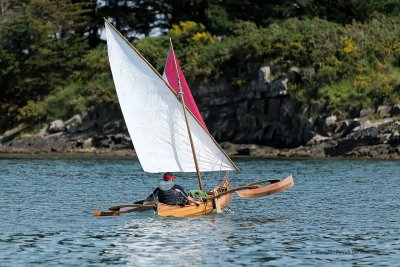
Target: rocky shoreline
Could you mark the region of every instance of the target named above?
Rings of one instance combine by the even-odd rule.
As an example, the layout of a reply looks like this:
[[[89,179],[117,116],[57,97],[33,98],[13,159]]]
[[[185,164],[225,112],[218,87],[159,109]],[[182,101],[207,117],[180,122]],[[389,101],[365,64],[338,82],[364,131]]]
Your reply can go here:
[[[127,157],[136,157],[135,152],[123,121],[114,121],[114,124],[123,126],[114,128],[108,133],[104,133],[104,129],[96,123],[92,124],[93,129],[82,131],[86,127],[80,115],[76,115],[67,122],[57,121],[53,122],[38,134],[27,134],[17,135],[26,128],[22,125],[7,132],[0,137],[0,157],[7,157]],[[293,148],[281,148],[252,144],[235,144],[228,142],[222,142],[221,146],[230,157],[283,158],[362,158],[385,159],[400,159],[400,121],[392,118],[388,118],[372,122],[368,121],[362,122],[356,121],[346,122],[347,128],[342,125],[342,131],[350,132],[346,135],[340,134],[341,131],[330,136],[315,135],[306,145]]]
[[[324,146],[303,146],[292,149],[277,149],[272,147],[246,144],[242,145],[225,142],[221,144],[227,154],[233,158],[239,157],[250,158],[289,158],[298,159],[307,158],[311,159],[334,158],[363,159],[390,159],[395,160],[400,159],[400,147],[393,148],[391,145],[383,144],[368,146],[361,146],[341,155],[333,156],[326,154]],[[56,149],[62,139],[58,139],[57,144],[46,140],[44,146],[40,146],[44,141],[40,138],[24,138],[13,143],[13,148],[2,145],[0,145],[0,158],[112,158],[121,158],[130,157],[137,158],[134,149],[93,148],[87,149],[78,148],[64,149]],[[70,140],[63,140],[67,143],[74,143]]]
[[[355,158],[400,159],[400,104],[375,106],[362,109],[354,108],[332,112],[324,102],[304,106],[289,95],[287,87],[288,83],[296,83],[299,77],[298,68],[283,69],[278,66],[266,66],[260,68],[257,79],[237,90],[227,83],[221,82],[220,84],[194,90],[194,96],[211,134],[220,142],[223,149],[231,156],[259,157],[264,158],[332,158],[336,157]],[[0,134],[0,154],[4,155],[39,156],[48,155],[135,156],[135,152],[118,104],[105,107],[92,108],[65,121],[55,120],[46,125],[36,134],[27,134],[29,128],[28,124],[23,123],[12,129]],[[278,79],[273,79],[275,71],[287,73]]]

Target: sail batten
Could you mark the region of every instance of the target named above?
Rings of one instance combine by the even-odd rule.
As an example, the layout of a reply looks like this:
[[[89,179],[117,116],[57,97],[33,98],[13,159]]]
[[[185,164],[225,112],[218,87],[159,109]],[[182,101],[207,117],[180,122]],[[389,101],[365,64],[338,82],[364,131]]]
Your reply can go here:
[[[113,27],[106,22],[106,32],[110,65],[121,109],[139,160],[144,171],[149,172],[195,172],[195,169],[182,106],[176,96],[161,77],[121,36]],[[238,170],[234,164],[213,139],[190,111],[188,118],[191,128],[191,132],[195,149],[198,156],[198,161],[201,171]]]

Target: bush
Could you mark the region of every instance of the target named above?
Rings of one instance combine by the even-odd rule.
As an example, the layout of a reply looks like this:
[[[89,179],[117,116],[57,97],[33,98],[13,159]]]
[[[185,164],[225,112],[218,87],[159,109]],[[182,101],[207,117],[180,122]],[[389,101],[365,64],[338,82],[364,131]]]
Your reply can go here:
[[[45,117],[46,113],[45,107],[44,107],[43,103],[38,103],[31,100],[29,100],[26,105],[18,110],[17,120],[20,121],[31,122],[29,123],[35,122],[33,123],[39,122]]]
[[[289,84],[289,91],[303,103],[327,101],[330,106],[337,109],[347,106],[356,106],[363,107],[371,104],[394,103],[400,99],[400,40],[400,19],[396,17],[388,17],[376,14],[368,21],[342,25],[317,18],[309,19],[287,19],[263,28],[252,22],[244,21],[234,21],[229,26],[231,35],[218,38],[206,29],[202,24],[190,21],[181,22],[173,26],[165,36],[143,38],[136,42],[135,46],[146,59],[161,73],[164,67],[169,49],[169,38],[172,38],[175,50],[187,80],[198,88],[217,82],[228,81],[236,88],[257,77],[259,67],[266,65],[277,65],[283,74],[293,66],[300,68],[301,79],[297,84]],[[101,45],[83,56],[80,63],[82,68],[74,72],[67,86],[59,87],[41,102],[31,102],[19,112],[21,119],[35,118],[39,119],[45,117],[52,118],[69,116],[90,106],[96,106],[116,102],[116,98],[105,46]],[[44,116],[41,107],[47,112]]]
[[[76,71],[71,75],[69,84],[65,86],[60,86],[52,92],[40,102],[28,101],[26,105],[19,110],[18,120],[23,121],[29,121],[33,123],[57,119],[66,119],[93,106],[97,107],[117,102],[117,99],[111,74],[108,62],[107,54],[104,44],[90,51],[81,59],[82,70]]]

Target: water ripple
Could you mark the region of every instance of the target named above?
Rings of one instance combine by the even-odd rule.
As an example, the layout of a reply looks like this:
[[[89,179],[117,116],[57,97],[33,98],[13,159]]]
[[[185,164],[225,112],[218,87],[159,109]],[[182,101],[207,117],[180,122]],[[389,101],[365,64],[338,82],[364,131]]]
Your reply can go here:
[[[1,220],[0,241],[0,266],[104,266],[108,265],[139,266],[159,265],[166,266],[220,266],[288,266],[355,265],[396,266],[400,260],[400,242],[398,238],[400,227],[400,200],[399,165],[397,161],[287,160],[241,160],[237,162],[242,172],[231,180],[236,186],[257,180],[294,174],[296,186],[283,193],[260,199],[241,199],[236,196],[229,208],[222,213],[196,218],[182,219],[157,217],[152,212],[132,213],[121,216],[96,218],[91,215],[92,210],[117,204],[127,203],[143,198],[157,185],[159,175],[142,173],[138,161],[121,159],[83,160],[74,159],[4,160],[0,160],[0,216]],[[187,188],[197,188],[195,174],[177,174],[179,182]],[[207,173],[205,184],[210,188],[217,182]]]

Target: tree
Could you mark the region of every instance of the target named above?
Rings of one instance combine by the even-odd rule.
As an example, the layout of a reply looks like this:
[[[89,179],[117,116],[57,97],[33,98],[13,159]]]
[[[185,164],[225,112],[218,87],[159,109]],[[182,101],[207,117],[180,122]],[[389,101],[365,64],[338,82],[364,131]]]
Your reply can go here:
[[[87,47],[84,39],[78,33],[86,23],[82,15],[85,11],[81,5],[74,4],[68,0],[57,1],[51,0],[41,0],[19,1],[8,1],[7,9],[3,12],[0,27],[0,88],[2,88],[2,97],[1,102],[19,106],[23,106],[29,100],[38,101],[59,86],[65,84],[70,74],[80,68],[80,57],[86,53]]]

